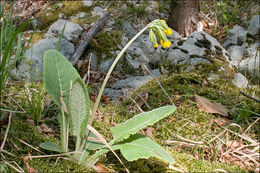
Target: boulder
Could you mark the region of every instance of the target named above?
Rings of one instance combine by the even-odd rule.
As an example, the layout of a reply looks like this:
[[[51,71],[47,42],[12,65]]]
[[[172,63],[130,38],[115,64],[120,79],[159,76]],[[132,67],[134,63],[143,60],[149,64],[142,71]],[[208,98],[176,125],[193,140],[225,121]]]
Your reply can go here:
[[[43,70],[43,56],[45,51],[52,49],[56,49],[58,44],[59,38],[50,38],[46,39],[43,39],[38,42],[25,52],[25,57],[22,61],[21,64],[18,69],[14,69],[12,72],[12,76],[16,79],[20,79],[23,78],[23,79],[28,81],[29,80],[35,81],[42,80]],[[73,54],[75,49],[73,44],[64,39],[61,39],[60,46],[60,53],[61,53],[65,56],[68,61]]]
[[[251,57],[241,61],[239,65],[239,70],[241,73],[250,75],[250,76],[253,80],[258,82],[259,84],[260,76],[260,51],[257,51],[255,54],[255,56],[251,56]]]
[[[55,23],[51,25],[48,31],[45,35],[45,38],[48,38],[59,37],[62,31],[65,24],[66,22],[66,26],[63,34],[63,38],[64,38],[69,41],[72,42],[79,38],[80,34],[82,33],[83,29],[80,25],[66,20],[60,19],[59,20],[55,22]]]
[[[112,87],[113,88],[119,89],[122,88],[131,88],[136,90],[137,89],[148,82],[152,79],[152,76],[150,75],[147,75],[143,76],[137,76],[129,77],[125,79],[117,81]],[[160,71],[159,73],[158,69],[156,69],[151,71],[152,74],[157,77],[160,76]]]
[[[247,88],[248,84],[248,80],[247,79],[244,75],[240,73],[236,73],[234,76],[234,77],[233,81],[232,81],[234,85],[240,88]]]
[[[240,26],[234,26],[233,29],[229,30],[227,34],[226,41],[224,42],[223,47],[227,49],[229,46],[233,45],[237,45],[241,46],[246,40],[246,33],[244,29]]]
[[[237,67],[242,58],[243,57],[245,52],[245,48],[241,46],[230,46],[227,50],[228,54],[229,53],[232,65],[233,65]]]
[[[98,69],[103,73],[107,73],[112,64],[114,60],[113,58],[109,59],[103,61],[99,64],[99,68]]]
[[[248,35],[252,37],[257,40],[258,39],[260,38],[259,33],[260,35],[260,15],[254,15],[251,19],[249,25],[247,29],[248,33]]]
[[[182,39],[177,42],[177,46],[173,45],[173,46],[169,48],[166,54],[162,53],[163,54],[162,58],[161,69],[164,69],[164,72],[171,72],[186,71],[190,71],[194,69],[197,65],[202,64],[211,64],[215,58],[216,59],[220,60],[230,66],[230,62],[229,58],[228,53],[220,44],[217,40],[208,34],[202,31],[196,31],[189,35],[189,36],[186,40]]]

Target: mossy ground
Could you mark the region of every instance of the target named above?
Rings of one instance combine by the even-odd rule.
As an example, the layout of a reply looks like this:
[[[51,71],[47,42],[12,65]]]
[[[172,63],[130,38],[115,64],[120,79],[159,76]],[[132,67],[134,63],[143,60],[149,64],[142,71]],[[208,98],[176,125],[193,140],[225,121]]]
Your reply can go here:
[[[169,140],[175,140],[177,135],[195,141],[208,141],[218,134],[223,128],[216,126],[211,126],[211,119],[221,119],[221,117],[200,111],[197,107],[194,97],[195,94],[205,97],[214,102],[220,102],[230,110],[230,115],[234,117],[226,126],[231,123],[236,123],[240,125],[243,132],[248,126],[247,121],[251,122],[250,117],[259,115],[260,110],[258,104],[241,95],[238,91],[243,91],[250,95],[259,94],[259,86],[242,90],[234,87],[230,79],[220,77],[212,81],[207,80],[208,75],[205,73],[198,73],[193,72],[189,73],[183,73],[167,75],[162,75],[159,80],[178,108],[174,113],[152,126],[155,129],[153,133],[155,141],[164,147],[181,167],[177,167],[192,172],[211,172],[216,169],[222,169],[231,172],[246,172],[248,171],[234,165],[221,163],[217,160],[212,160],[212,157],[204,157],[204,151],[196,149],[190,150],[185,149],[179,150],[172,146],[166,146],[164,141]],[[36,155],[41,155],[31,148],[20,143],[14,136],[25,141],[34,147],[38,147],[41,142],[53,141],[59,144],[58,132],[55,136],[42,135],[33,127],[23,121],[32,115],[24,115],[16,114],[12,121],[5,150],[10,152],[17,156]],[[28,162],[32,167],[43,172],[71,171],[72,172],[88,172],[89,170],[83,166],[71,161],[60,159],[55,166],[56,158],[42,158],[40,159],[34,159]],[[131,112],[128,108],[132,104],[129,99],[122,103],[104,105],[100,107],[99,113],[109,117],[110,123],[118,123],[123,122],[136,114],[135,112]],[[163,92],[156,81],[151,81],[136,92],[142,93],[149,92],[149,98],[147,102],[153,109],[170,103],[168,98]],[[134,162],[128,162],[122,159],[131,172],[164,172],[169,171],[166,167],[149,160],[142,159]],[[118,160],[114,157],[111,152],[100,158],[99,163],[103,164],[109,168],[120,172],[124,171]],[[110,126],[103,118],[94,122],[93,126],[109,141],[113,138],[109,130]],[[51,110],[42,120],[49,125],[54,124],[58,126],[56,117],[48,121],[48,119],[56,115],[56,111]],[[250,131],[252,139],[259,140],[259,125],[255,124]],[[25,163],[19,158],[14,158],[8,155],[6,160],[12,160],[16,162],[26,171]],[[15,85],[10,88],[10,92],[26,90],[25,85]],[[38,90],[41,88],[41,84],[34,84],[27,86]],[[11,140],[20,148],[20,152],[8,141]],[[144,104],[141,109],[147,111],[149,110]],[[6,125],[2,128],[2,135],[5,130]],[[8,173],[12,169],[6,168]],[[23,99],[17,99],[19,103]],[[46,154],[56,154],[50,152]],[[119,152],[117,153],[123,158]]]

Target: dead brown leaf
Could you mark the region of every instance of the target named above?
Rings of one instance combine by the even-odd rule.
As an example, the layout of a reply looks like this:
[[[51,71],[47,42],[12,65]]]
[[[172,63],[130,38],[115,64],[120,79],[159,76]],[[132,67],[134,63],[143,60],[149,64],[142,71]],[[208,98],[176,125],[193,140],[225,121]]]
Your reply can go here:
[[[104,119],[105,123],[108,125],[110,125],[109,115],[106,115]]]
[[[23,160],[26,166],[27,172],[30,173],[35,173],[40,172],[34,168],[28,164],[30,163],[26,162],[28,161],[28,157],[24,157]],[[30,155],[29,154],[29,156],[30,156]],[[30,158],[30,160],[31,160],[31,159]]]
[[[197,101],[197,106],[199,109],[199,110],[209,113],[215,114],[219,114],[225,117],[229,117],[226,107],[219,103],[215,103],[210,101],[206,98],[196,95],[195,94],[196,103]]]
[[[92,168],[96,171],[94,172],[101,173],[105,173],[109,172],[109,169],[103,165],[101,164],[97,164]]]
[[[243,146],[243,144],[235,140],[230,140],[229,142],[228,140],[226,144],[228,148],[235,149],[239,147]]]
[[[153,136],[153,132],[155,129],[151,127],[148,127],[145,132],[145,135],[151,138],[155,137]]]

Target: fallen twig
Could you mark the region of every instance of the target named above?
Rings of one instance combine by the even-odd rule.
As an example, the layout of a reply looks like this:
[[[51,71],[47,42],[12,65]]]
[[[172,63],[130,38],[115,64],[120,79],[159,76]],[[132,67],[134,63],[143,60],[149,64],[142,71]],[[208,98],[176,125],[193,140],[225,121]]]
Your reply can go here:
[[[257,102],[260,103],[260,100],[257,99],[253,97],[248,95],[245,93],[241,91],[240,90],[240,94],[244,95],[244,96]]]
[[[43,154],[47,154],[34,147],[22,140],[14,136],[14,138],[15,138],[22,143],[35,150]]]
[[[152,77],[159,85],[163,91],[169,99],[172,105],[175,106],[175,105],[172,100],[170,96],[168,94],[164,89],[157,78],[154,76],[146,66],[143,62],[141,65],[143,66]]]
[[[4,139],[1,145],[0,152],[2,152],[5,144],[6,140],[9,130],[11,122],[12,113],[10,111],[9,117],[8,124],[5,134]]]

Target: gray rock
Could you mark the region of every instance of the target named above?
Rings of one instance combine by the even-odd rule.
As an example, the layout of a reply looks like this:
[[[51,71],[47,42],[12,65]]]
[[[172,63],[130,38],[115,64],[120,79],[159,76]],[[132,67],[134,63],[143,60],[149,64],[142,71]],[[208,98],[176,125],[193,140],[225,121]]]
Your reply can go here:
[[[103,94],[109,97],[109,99],[110,97],[112,101],[116,101],[118,98],[118,97],[123,95],[123,94],[122,90],[120,90],[109,88],[105,88]]]
[[[244,29],[240,26],[237,26],[233,27],[233,29],[229,30],[227,34],[226,40],[223,45],[226,49],[230,46],[233,45],[237,45],[241,46],[246,40],[246,33]]]
[[[253,80],[258,80],[259,82],[260,76],[260,51],[256,52],[256,53],[254,57],[253,56],[244,60],[241,61],[239,65],[239,70],[240,72],[245,74],[249,74],[250,76]]]
[[[247,29],[248,30],[248,34],[254,38],[257,39],[259,39],[260,29],[260,15],[254,15],[251,19],[249,25]]]
[[[86,13],[84,12],[80,12],[78,13],[74,16],[71,16],[70,18],[71,22],[72,20],[76,20],[84,18],[86,15]]]
[[[183,43],[184,44],[178,47],[181,49],[183,49],[187,51],[190,56],[194,56],[203,57],[204,55],[205,48],[201,48],[199,47],[194,44],[195,42],[194,40],[194,43],[190,43],[188,42],[192,40],[193,39],[189,39]]]
[[[65,24],[66,22],[66,27],[63,34],[63,38],[64,38],[69,41],[74,41],[79,38],[80,35],[83,30],[83,28],[79,25],[78,24],[67,21],[68,20],[59,19],[59,20],[55,22],[55,23],[51,25],[48,31],[45,35],[45,38],[48,38],[59,37],[62,31]]]
[[[149,75],[145,75],[147,76],[140,76],[130,77],[116,82],[112,87],[115,88],[131,88],[136,90],[137,89],[151,80],[153,78]]]
[[[31,21],[31,23],[33,27],[33,28],[37,28],[39,25],[40,24],[38,20],[34,19]]]
[[[42,79],[43,71],[43,56],[45,51],[52,49],[56,49],[58,42],[59,38],[52,38],[48,39],[43,39],[41,40],[37,43],[33,45],[30,49],[25,52],[25,58],[21,63],[18,70],[14,69],[12,72],[13,77],[16,79],[25,78],[23,79],[28,80],[37,81]],[[66,40],[65,39],[61,39],[60,48],[60,52],[69,60],[72,55],[73,55],[74,51],[74,45]]]
[[[103,8],[102,8],[98,6],[94,7],[94,8],[91,13],[93,17],[94,16],[99,15],[99,16],[103,15],[104,11]]]
[[[231,63],[235,66],[237,67],[239,63],[244,55],[245,51],[245,48],[241,46],[230,46],[227,51],[229,54],[231,59]]]
[[[257,51],[259,51],[260,47],[260,43],[258,42],[257,42],[253,44],[247,48],[247,53],[249,57],[249,58],[257,56],[256,55]]]
[[[107,73],[112,64],[114,60],[115,59],[108,59],[104,61],[102,61],[99,65],[99,70],[103,73]]]
[[[123,22],[122,27],[122,29],[130,39],[135,36],[136,32],[134,30],[132,26],[129,22]]]
[[[247,79],[244,75],[240,73],[236,73],[234,76],[234,79],[232,81],[234,85],[240,88],[247,88],[248,84],[248,80]]]
[[[165,56],[165,53],[161,53],[162,60],[160,69],[163,69],[163,71],[168,72],[178,72],[179,70],[184,71],[190,71],[194,69],[197,65],[202,64],[211,64],[212,60],[215,58],[220,60],[226,63],[230,66],[230,63],[228,53],[220,44],[215,38],[206,33],[202,31],[198,32],[199,31],[196,31],[189,35],[189,36],[186,40],[182,39],[177,42],[178,46],[173,46],[173,49],[169,49]]]
[[[82,2],[84,6],[89,7],[91,7],[93,3],[93,1],[91,0],[83,0]]]
[[[168,63],[169,63],[173,66],[177,65],[181,62],[185,60],[188,60],[190,56],[187,54],[183,52],[179,49],[172,49],[174,50],[170,50],[170,51],[167,58]]]
[[[123,36],[121,41],[121,45],[124,47],[128,42],[129,41],[127,37]]]

